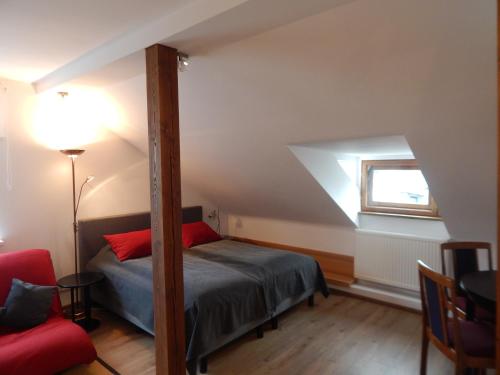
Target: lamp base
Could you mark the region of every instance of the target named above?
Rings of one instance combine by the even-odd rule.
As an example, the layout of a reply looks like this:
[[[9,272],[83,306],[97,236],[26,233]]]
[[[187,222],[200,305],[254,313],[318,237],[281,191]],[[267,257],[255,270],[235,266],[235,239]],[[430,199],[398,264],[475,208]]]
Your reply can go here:
[[[97,319],[92,318],[88,318],[84,317],[86,318],[79,319],[75,321],[75,323],[82,327],[85,331],[89,332],[94,330],[98,328],[100,325],[100,321]]]

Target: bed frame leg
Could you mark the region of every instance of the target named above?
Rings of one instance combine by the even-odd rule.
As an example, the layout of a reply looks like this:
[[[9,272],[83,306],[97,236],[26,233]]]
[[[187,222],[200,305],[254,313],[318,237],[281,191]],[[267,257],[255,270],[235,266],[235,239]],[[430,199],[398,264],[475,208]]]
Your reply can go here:
[[[207,356],[200,358],[200,373],[204,374],[207,373],[208,369],[208,361]]]
[[[262,338],[264,337],[264,333],[263,326],[261,325],[256,328],[256,332],[257,338],[261,339]]]
[[[314,294],[312,294],[312,295],[308,297],[308,306],[310,307],[314,307]]]
[[[274,330],[278,329],[278,317],[273,317],[271,320],[272,329]]]

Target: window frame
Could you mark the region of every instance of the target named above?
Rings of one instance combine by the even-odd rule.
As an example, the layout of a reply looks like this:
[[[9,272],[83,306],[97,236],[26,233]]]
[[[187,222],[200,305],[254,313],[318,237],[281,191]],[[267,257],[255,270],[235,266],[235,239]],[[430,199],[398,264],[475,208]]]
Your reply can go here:
[[[385,170],[389,169],[394,170],[420,170],[416,160],[414,159],[402,159],[398,160],[362,160],[361,171],[361,213],[372,213],[389,214],[405,216],[414,216],[426,218],[439,218],[438,208],[434,199],[429,191],[429,204],[425,206],[414,204],[406,204],[382,202],[373,201],[371,198],[372,193],[373,173],[369,173],[374,170]]]

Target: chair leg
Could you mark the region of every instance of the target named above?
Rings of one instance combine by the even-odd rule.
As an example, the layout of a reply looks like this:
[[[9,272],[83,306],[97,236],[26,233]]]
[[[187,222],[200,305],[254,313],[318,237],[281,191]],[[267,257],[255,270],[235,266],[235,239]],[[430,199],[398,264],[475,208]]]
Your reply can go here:
[[[467,373],[468,375],[468,372],[466,372],[466,368],[463,365],[462,361],[458,360],[457,361],[455,364],[455,375],[463,375]]]
[[[310,307],[314,307],[314,294],[312,294],[312,295],[308,297],[308,306]]]
[[[427,357],[429,344],[429,340],[428,339],[424,328],[422,337],[421,352],[420,374],[421,375],[426,375],[427,371]]]

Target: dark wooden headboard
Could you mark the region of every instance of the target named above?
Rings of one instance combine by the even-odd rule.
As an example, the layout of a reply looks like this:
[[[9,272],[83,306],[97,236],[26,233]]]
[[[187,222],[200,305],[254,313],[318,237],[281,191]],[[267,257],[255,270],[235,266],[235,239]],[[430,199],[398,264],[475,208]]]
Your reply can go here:
[[[144,213],[139,213],[92,219],[82,220],[78,222],[79,256],[80,271],[84,271],[87,263],[107,244],[102,235],[122,233],[150,228],[151,224],[150,213],[146,212]],[[188,207],[182,209],[182,219],[183,223],[190,223],[203,220],[202,206],[194,206]]]

